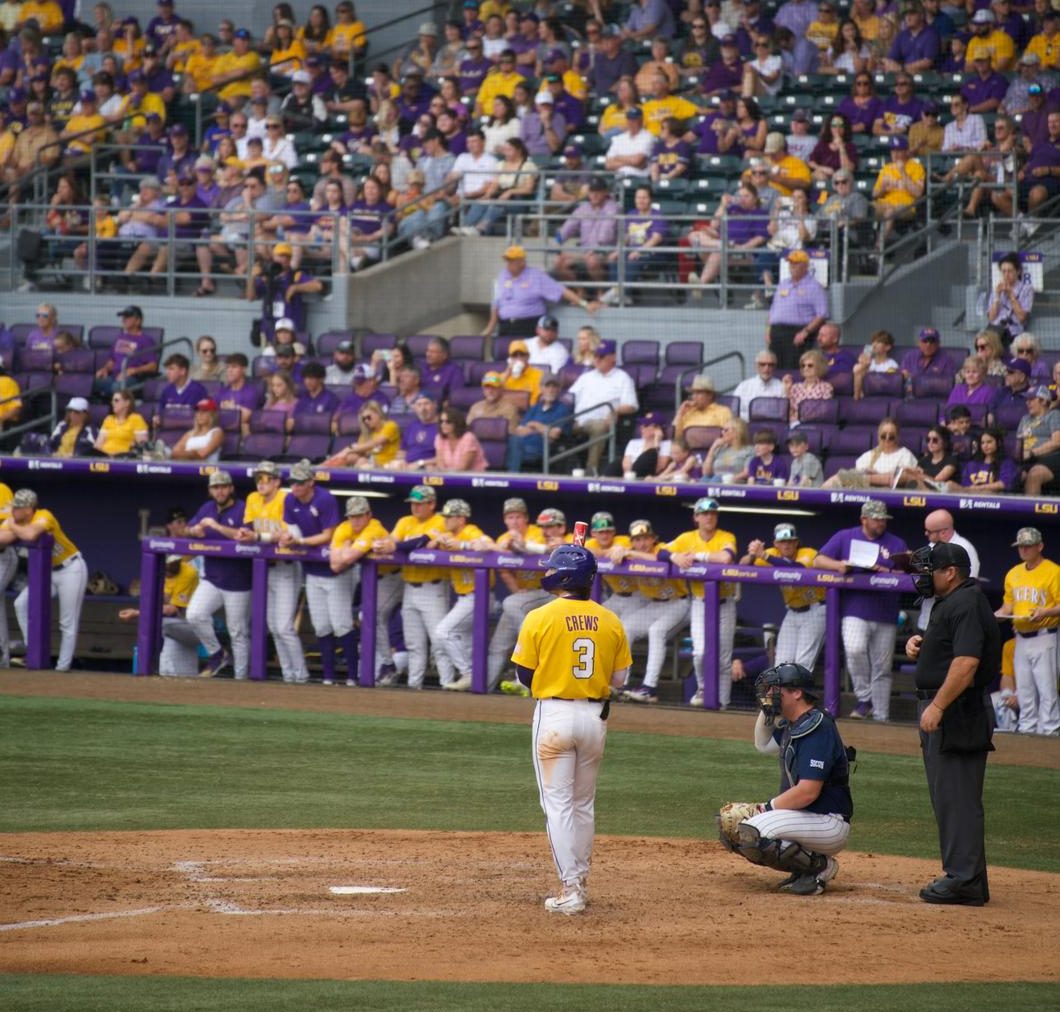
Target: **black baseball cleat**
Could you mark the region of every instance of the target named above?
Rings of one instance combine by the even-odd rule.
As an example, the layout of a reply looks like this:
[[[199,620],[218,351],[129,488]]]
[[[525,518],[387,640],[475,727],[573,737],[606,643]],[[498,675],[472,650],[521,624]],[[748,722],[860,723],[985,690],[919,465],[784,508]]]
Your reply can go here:
[[[940,905],[961,905],[977,907],[985,906],[986,900],[981,892],[973,887],[962,886],[956,879],[945,876],[934,881],[919,891],[919,896],[924,902]]]

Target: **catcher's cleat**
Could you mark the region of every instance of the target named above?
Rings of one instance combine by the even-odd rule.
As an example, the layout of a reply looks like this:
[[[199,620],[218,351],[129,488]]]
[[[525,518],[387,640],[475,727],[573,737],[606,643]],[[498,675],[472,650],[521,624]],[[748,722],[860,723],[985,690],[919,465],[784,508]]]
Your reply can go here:
[[[819,895],[824,892],[827,883],[834,879],[838,872],[838,863],[833,857],[828,857],[824,868],[815,874],[808,873],[795,877],[795,880],[788,885],[781,887],[783,891],[796,895],[807,896]]]
[[[565,887],[559,896],[546,898],[544,902],[545,910],[551,913],[557,913],[567,915],[573,915],[584,911],[586,907],[586,899],[580,888],[574,887]]]
[[[656,688],[648,686],[642,685],[636,688],[625,690],[621,697],[624,701],[636,703],[645,703],[652,704],[658,702],[658,696]]]

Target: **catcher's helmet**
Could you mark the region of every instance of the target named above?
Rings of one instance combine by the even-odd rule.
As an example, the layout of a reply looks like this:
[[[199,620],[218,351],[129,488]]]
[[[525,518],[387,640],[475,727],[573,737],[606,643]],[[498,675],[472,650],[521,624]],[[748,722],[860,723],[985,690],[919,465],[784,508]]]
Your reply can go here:
[[[794,663],[783,663],[763,672],[762,678],[769,684],[793,689],[798,688],[808,691],[812,691],[814,687],[814,678],[812,672],[802,665]]]
[[[563,545],[553,551],[547,562],[548,571],[541,581],[542,588],[550,592],[558,590],[581,591],[588,591],[597,572],[597,562],[592,553],[583,547],[574,545]]]

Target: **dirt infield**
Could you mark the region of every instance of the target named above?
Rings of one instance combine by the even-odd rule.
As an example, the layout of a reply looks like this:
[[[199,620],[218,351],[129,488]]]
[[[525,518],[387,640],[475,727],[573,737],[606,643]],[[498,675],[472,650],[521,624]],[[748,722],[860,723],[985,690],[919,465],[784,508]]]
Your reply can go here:
[[[598,839],[589,911],[572,919],[545,914],[540,903],[552,883],[544,835],[329,831],[13,834],[0,837],[0,971],[302,978],[598,983],[731,984],[761,979],[761,926],[783,922],[785,937],[812,939],[813,959],[787,961],[783,980],[793,983],[896,983],[943,979],[948,966],[955,981],[1060,980],[1060,968],[1041,955],[1042,938],[1055,938],[1060,924],[1060,876],[993,869],[996,900],[981,910],[929,907],[918,901],[910,884],[926,881],[935,869],[929,862],[844,853],[840,876],[823,897],[806,899],[774,893],[779,874],[745,865],[709,842],[621,837]],[[332,886],[404,891],[334,896]]]
[[[0,839],[0,972],[574,983],[734,984],[762,980],[762,926],[782,924],[785,939],[806,939],[814,958],[786,961],[782,980],[793,983],[908,983],[936,981],[1060,981],[1060,965],[1042,957],[1042,941],[1060,934],[1060,875],[992,867],[994,899],[985,909],[927,907],[915,890],[937,873],[937,862],[857,853],[842,853],[840,875],[823,897],[804,899],[775,893],[779,874],[745,864],[712,841],[600,836],[594,857],[590,909],[571,919],[545,914],[540,903],[554,885],[545,834],[329,830],[198,831],[1,834]],[[321,687],[0,672],[0,694],[299,709],[445,719],[527,722],[527,701]],[[623,706],[616,711],[613,730],[748,739],[750,717]],[[844,734],[865,749],[912,754],[918,749],[913,728],[844,723]],[[1001,739],[997,760],[1056,768],[1060,752],[1053,741]]]

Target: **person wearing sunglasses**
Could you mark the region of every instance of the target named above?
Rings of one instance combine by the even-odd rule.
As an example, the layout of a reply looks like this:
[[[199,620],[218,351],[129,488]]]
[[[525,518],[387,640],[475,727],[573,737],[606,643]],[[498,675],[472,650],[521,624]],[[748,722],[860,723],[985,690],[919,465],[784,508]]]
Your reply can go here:
[[[855,76],[851,94],[843,98],[835,112],[844,116],[850,124],[850,131],[854,134],[872,134],[875,122],[883,115],[883,100],[876,94],[872,77],[867,72]]]
[[[57,310],[54,305],[43,303],[37,306],[35,317],[36,323],[26,336],[25,341],[25,347],[31,351],[53,351],[55,340],[59,330]]]
[[[826,481],[823,488],[892,488],[899,484],[905,469],[913,470],[917,469],[917,458],[909,449],[901,445],[899,426],[895,420],[888,417],[880,421],[877,432],[878,441],[876,446],[857,457],[854,467],[842,469]]]
[[[899,480],[899,486],[908,488],[912,487],[928,491],[947,491],[949,482],[959,477],[962,463],[953,451],[950,434],[944,425],[938,424],[929,429],[924,440],[925,451],[917,457],[917,468],[903,470]],[[976,557],[976,571],[978,568],[978,561]],[[949,524],[952,530],[952,517]]]
[[[386,467],[395,459],[400,448],[401,436],[397,423],[387,418],[380,402],[371,399],[361,407],[359,417],[359,435],[356,441],[330,457],[323,463],[322,468],[336,467],[357,469]]]

